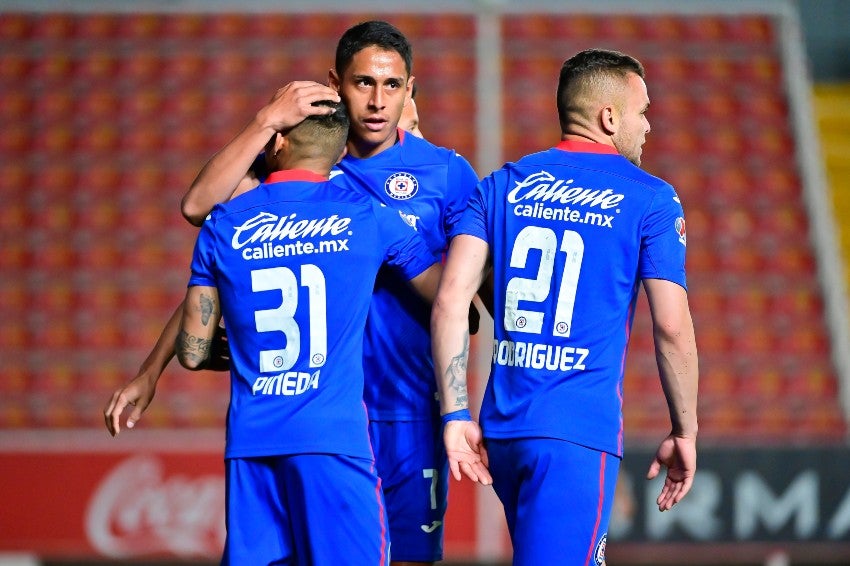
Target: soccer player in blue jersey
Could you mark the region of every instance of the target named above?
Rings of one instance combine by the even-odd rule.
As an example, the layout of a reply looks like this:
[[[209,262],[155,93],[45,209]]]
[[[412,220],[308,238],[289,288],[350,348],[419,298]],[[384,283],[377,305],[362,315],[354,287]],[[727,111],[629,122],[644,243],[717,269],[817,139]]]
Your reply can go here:
[[[428,564],[442,558],[443,522],[447,501],[447,461],[441,439],[441,427],[430,350],[429,311],[395,272],[385,269],[378,274],[364,339],[365,401],[369,413],[371,438],[377,466],[385,493],[392,545],[393,565]],[[424,238],[435,255],[447,247],[447,233],[458,219],[479,178],[466,160],[453,151],[432,144],[397,128],[405,106],[410,104],[413,86],[411,45],[400,31],[386,22],[372,21],[353,26],[341,37],[328,82],[346,105],[351,121],[346,154],[331,174],[334,182],[373,197],[400,213]],[[304,100],[310,100],[321,88],[315,83],[297,82],[280,89],[248,125],[204,167],[183,200],[183,212],[190,221],[199,225],[213,206],[256,186],[263,175],[252,165],[271,132],[288,129]],[[116,431],[118,417],[129,399],[147,406],[154,393],[149,379],[126,395],[117,391],[106,413],[107,426]]]
[[[364,341],[365,388],[363,397],[369,412],[371,437],[385,493],[395,565],[428,564],[442,558],[443,521],[447,502],[447,462],[441,440],[441,430],[430,349],[429,311],[394,273],[384,269],[378,275]],[[411,45],[400,31],[386,22],[368,21],[347,29],[338,43],[334,66],[329,75],[329,84],[338,91],[352,118],[346,154],[332,174],[332,180],[374,197],[400,212],[423,236],[434,254],[446,250],[447,234],[460,215],[479,178],[467,161],[454,152],[408,134],[397,127],[405,104],[410,104],[413,85]],[[266,131],[286,126],[277,116],[288,110],[274,99],[243,132],[207,164],[184,199],[183,211],[191,221],[198,222],[215,203],[227,199],[233,189],[251,183],[242,176],[259,150]]]
[[[215,208],[202,226],[195,247],[181,326],[175,347],[180,363],[191,369],[202,368],[222,316],[226,318],[231,356],[231,399],[227,417],[226,468],[227,535],[223,564],[298,564],[308,566],[346,564],[372,565],[387,564],[389,552],[382,494],[369,439],[368,418],[363,401],[363,334],[375,279],[382,264],[387,265],[423,295],[432,299],[441,270],[432,252],[400,213],[359,192],[351,191],[328,180],[330,169],[343,152],[349,120],[341,104],[334,113],[310,118],[270,140],[264,155],[272,171],[262,185]]]
[[[666,480],[656,503],[661,511],[669,509],[690,491],[696,466],[698,360],[685,285],[685,231],[682,205],[671,185],[639,169],[642,146],[650,129],[646,116],[649,103],[642,65],[632,57],[614,51],[587,50],[567,60],[562,68],[556,97],[563,140],[557,146],[510,163],[483,180],[454,231],[432,318],[433,349],[445,426],[444,436],[453,475],[479,479],[490,474],[505,511],[517,566],[603,564],[606,535],[623,445],[622,409],[624,364],[638,289],[642,282],[650,305],[659,372],[673,428],[660,445],[647,475],[652,479],[666,466]],[[491,267],[493,272],[495,325],[491,373],[481,408],[480,426],[469,418],[466,383],[469,338],[464,309]]]

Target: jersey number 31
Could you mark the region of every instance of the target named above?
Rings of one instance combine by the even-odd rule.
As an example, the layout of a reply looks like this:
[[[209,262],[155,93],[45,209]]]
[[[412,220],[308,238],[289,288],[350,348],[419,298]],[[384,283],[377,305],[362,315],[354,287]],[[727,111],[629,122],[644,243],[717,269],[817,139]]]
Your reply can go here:
[[[253,292],[279,290],[281,294],[281,303],[277,308],[255,311],[256,328],[258,332],[282,331],[286,338],[286,347],[282,349],[261,350],[259,360],[260,372],[279,372],[291,369],[298,360],[301,347],[301,330],[294,316],[298,305],[298,283],[294,272],[285,266],[251,271],[252,287]],[[300,267],[301,286],[308,288],[309,306],[309,368],[321,367],[325,364],[327,353],[326,292],[326,284],[324,274],[315,264],[305,264]]]

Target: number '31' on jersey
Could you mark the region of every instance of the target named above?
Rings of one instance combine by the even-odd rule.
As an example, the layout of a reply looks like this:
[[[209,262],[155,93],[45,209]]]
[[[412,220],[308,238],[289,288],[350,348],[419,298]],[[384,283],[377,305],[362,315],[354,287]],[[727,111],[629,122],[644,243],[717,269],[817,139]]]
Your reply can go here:
[[[226,458],[303,453],[327,453],[372,458],[363,400],[363,335],[376,274],[384,262],[398,270],[404,279],[413,279],[436,261],[424,241],[397,211],[384,206],[369,196],[355,192],[306,171],[283,171],[270,174],[266,183],[226,203],[217,206],[202,227],[195,248],[189,285],[213,286],[218,289],[231,352],[231,395],[227,424]]]

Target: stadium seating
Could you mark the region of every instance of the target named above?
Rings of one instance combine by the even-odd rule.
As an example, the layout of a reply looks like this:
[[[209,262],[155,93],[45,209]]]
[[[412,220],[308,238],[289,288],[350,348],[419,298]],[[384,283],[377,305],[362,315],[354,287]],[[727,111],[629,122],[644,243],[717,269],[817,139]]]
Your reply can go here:
[[[0,18],[0,38],[21,48],[0,52],[0,231],[4,250],[0,257],[0,428],[101,426],[100,410],[114,387],[132,377],[181,298],[195,231],[179,215],[179,199],[205,161],[240,128],[280,85],[295,79],[324,80],[332,63],[332,47],[340,33],[366,15],[244,14],[20,13]],[[701,356],[701,435],[709,440],[832,441],[843,437],[847,427],[836,398],[837,387],[814,262],[783,81],[782,57],[773,20],[764,16],[685,15],[557,15],[540,13],[502,18],[503,161],[551,146],[559,139],[553,96],[562,59],[591,44],[627,50],[645,61],[650,86],[652,131],[644,150],[644,168],[672,182],[683,199],[688,221],[690,294]],[[402,14],[390,18],[414,41],[422,130],[434,142],[475,158],[475,21],[470,15]],[[162,393],[146,415],[147,427],[222,426],[229,390],[222,374],[190,374],[172,364],[162,382]],[[669,426],[654,361],[647,308],[643,296],[638,304],[625,387],[628,440],[655,439]],[[850,120],[837,131],[824,133],[831,176],[848,184]],[[823,116],[847,116],[848,88],[822,90],[817,103]],[[836,193],[836,210],[850,215],[850,200]],[[841,235],[850,250],[850,231]]]

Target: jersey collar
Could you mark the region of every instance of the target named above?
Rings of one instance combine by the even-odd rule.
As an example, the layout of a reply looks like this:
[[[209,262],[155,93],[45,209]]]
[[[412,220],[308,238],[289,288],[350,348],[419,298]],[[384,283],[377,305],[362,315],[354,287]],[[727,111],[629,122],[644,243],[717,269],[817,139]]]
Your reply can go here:
[[[273,172],[266,178],[266,183],[275,183],[293,181],[320,182],[324,182],[328,181],[328,178],[308,170],[298,169],[292,169],[290,170],[282,170]]]
[[[578,141],[563,140],[554,147],[564,151],[576,152],[619,155],[619,152],[613,147],[602,143]]]

